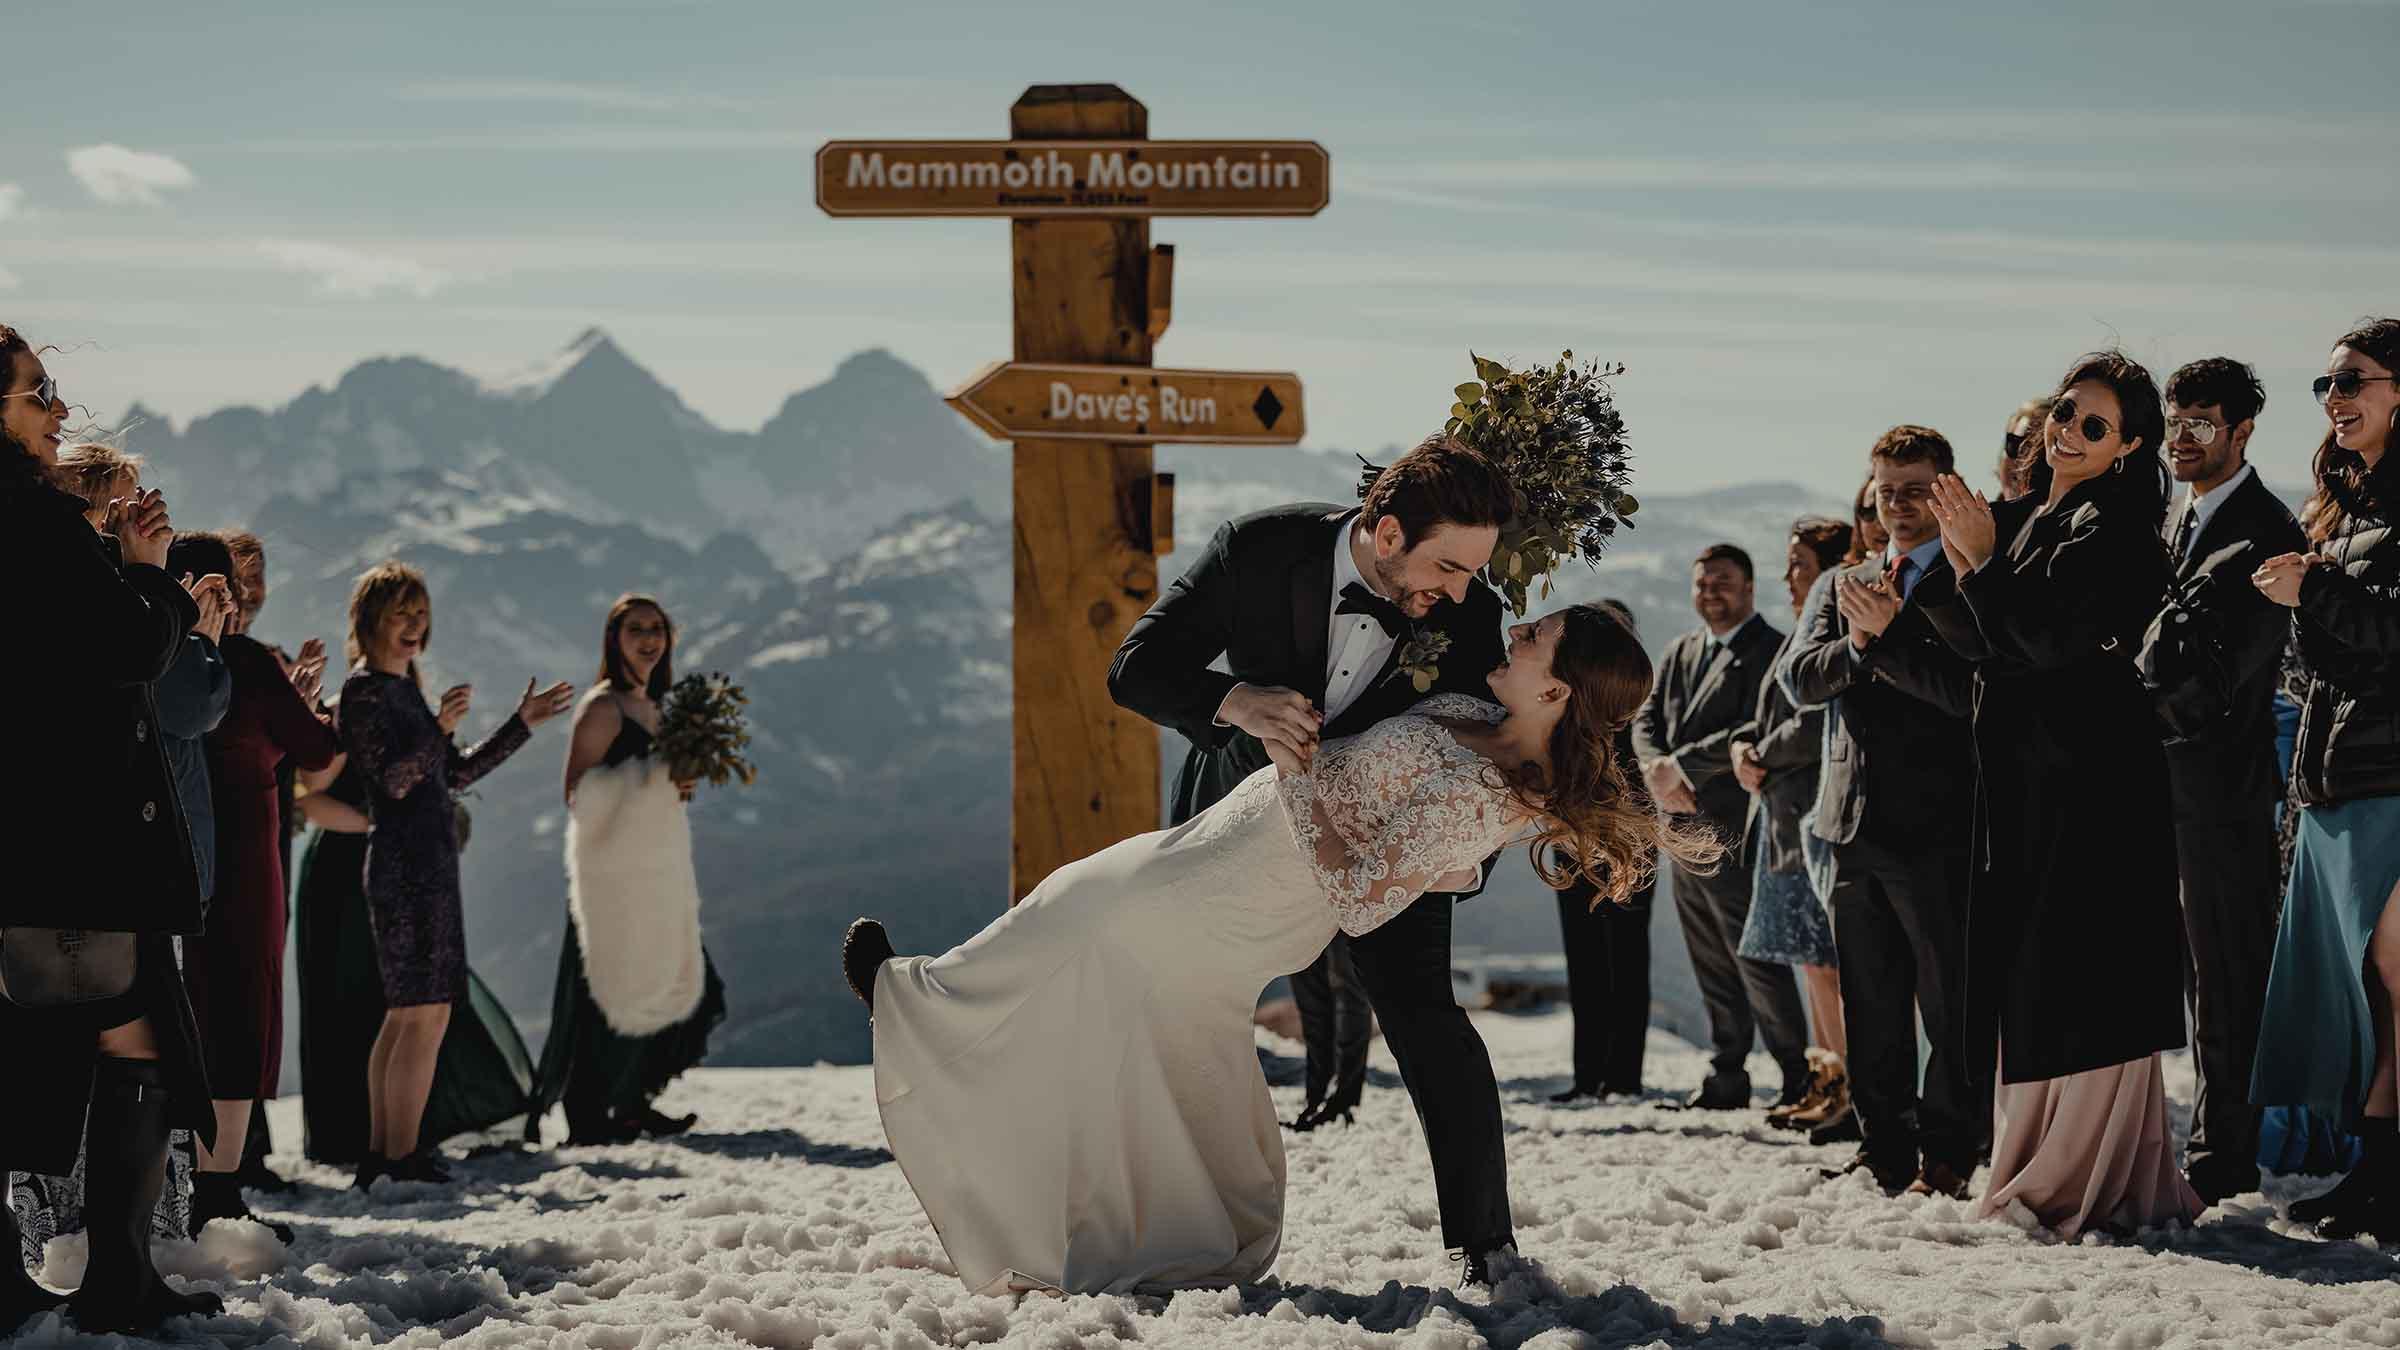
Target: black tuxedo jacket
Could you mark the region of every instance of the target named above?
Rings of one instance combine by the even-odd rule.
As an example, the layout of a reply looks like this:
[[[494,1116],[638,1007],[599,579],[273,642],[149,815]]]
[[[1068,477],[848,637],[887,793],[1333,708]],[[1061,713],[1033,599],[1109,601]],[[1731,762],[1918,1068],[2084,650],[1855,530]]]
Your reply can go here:
[[[2168,740],[2167,752],[2177,817],[2186,820],[2265,820],[2281,794],[2274,750],[2273,695],[2290,629],[2290,611],[2267,600],[2250,581],[2251,574],[2269,557],[2306,550],[2305,536],[2291,512],[2254,472],[2222,504],[2195,537],[2174,577],[2181,604],[2213,629],[2225,666],[2220,687],[2202,691],[2178,689],[2173,682],[2155,691],[2163,704],[2176,700],[2207,717],[2204,725],[2193,726],[2189,716],[2176,719],[2186,735]],[[2143,665],[2151,670],[2158,645],[2170,639],[2163,624],[2148,634]],[[2170,513],[2162,535],[2171,544],[2187,506]],[[2166,620],[2178,618],[2171,606]]]
[[[1291,688],[1323,707],[1336,540],[1358,514],[1329,504],[1304,503],[1268,509],[1228,522],[1215,533],[1204,552],[1131,627],[1112,664],[1108,683],[1115,702],[1183,735],[1193,746],[1176,785],[1171,818],[1179,823],[1213,803],[1269,761],[1258,739],[1214,721],[1225,695],[1238,683]],[[1491,698],[1486,677],[1502,661],[1501,602],[1479,579],[1471,583],[1465,603],[1443,600],[1414,625],[1415,632],[1441,631],[1450,637],[1433,690]],[[1355,734],[1425,698],[1396,664],[1410,636],[1403,634],[1375,682],[1320,733],[1327,739]]]
[[[1750,799],[1731,771],[1730,745],[1755,718],[1761,684],[1767,678],[1786,635],[1760,617],[1739,629],[1728,651],[1714,645],[1705,630],[1688,631],[1669,645],[1655,672],[1651,692],[1635,717],[1632,730],[1636,753],[1643,763],[1662,757],[1673,757],[1693,786],[1702,814],[1731,846],[1741,840]]]
[[[1840,845],[1861,837],[1908,851],[1939,845],[1964,846],[1971,839],[1975,762],[1971,728],[1974,682],[1973,667],[1944,641],[1928,619],[1926,608],[1955,594],[1957,580],[1945,557],[1931,564],[1885,632],[1862,652],[1851,645],[1849,625],[1839,610],[1834,587],[1838,575],[1873,581],[1884,576],[1884,560],[1876,558],[1822,575],[1805,602],[1800,629],[1780,669],[1787,689],[1801,706],[1821,706],[1839,697],[1819,779],[1815,828],[1819,836]]]

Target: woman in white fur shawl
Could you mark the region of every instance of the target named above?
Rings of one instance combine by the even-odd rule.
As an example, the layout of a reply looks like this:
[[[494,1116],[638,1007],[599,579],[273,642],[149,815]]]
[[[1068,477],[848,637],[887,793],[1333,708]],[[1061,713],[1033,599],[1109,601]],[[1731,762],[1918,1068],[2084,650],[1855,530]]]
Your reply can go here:
[[[565,848],[571,898],[551,1021],[538,1076],[534,1118],[556,1101],[566,1105],[570,1144],[594,1144],[681,1133],[693,1127],[695,1116],[665,1117],[652,1103],[670,1080],[705,1057],[708,1034],[726,1013],[722,985],[701,943],[691,839],[684,809],[693,785],[674,781],[651,750],[661,717],[659,701],[672,684],[673,624],[661,605],[649,596],[629,594],[618,599],[607,617],[599,680],[577,707],[565,769],[564,790],[570,816]]]

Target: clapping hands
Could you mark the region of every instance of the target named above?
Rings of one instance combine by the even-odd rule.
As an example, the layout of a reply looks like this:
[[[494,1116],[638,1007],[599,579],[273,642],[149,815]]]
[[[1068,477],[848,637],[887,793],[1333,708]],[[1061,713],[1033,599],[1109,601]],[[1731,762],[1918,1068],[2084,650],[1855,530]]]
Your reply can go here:
[[[1979,491],[1968,487],[1956,473],[1939,476],[1932,485],[1931,508],[1941,528],[1944,551],[1955,573],[1962,579],[1991,558],[1996,546],[1996,529],[1988,500]]]
[[[198,607],[198,616],[189,631],[214,643],[222,640],[225,624],[234,609],[227,578],[219,573],[196,578],[187,573],[179,581]]]
[[[174,534],[162,493],[154,489],[140,493],[137,497],[112,499],[105,510],[101,530],[118,541],[122,562],[164,568]]]
[[[322,690],[322,678],[327,662],[325,645],[320,639],[310,638],[304,642],[297,657],[286,669],[286,674],[295,690],[303,700],[314,707],[319,701]]]
[[[1862,650],[1885,632],[1900,610],[1901,601],[1889,584],[1881,578],[1862,580],[1843,574],[1836,577],[1836,600],[1839,611],[1848,624],[1852,645]]]

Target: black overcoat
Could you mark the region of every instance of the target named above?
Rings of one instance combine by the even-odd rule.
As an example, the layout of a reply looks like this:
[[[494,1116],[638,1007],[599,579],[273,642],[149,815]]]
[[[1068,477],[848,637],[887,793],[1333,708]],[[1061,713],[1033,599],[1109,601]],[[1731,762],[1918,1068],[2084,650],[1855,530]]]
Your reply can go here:
[[[2030,497],[1994,505],[1998,552],[1927,613],[1947,641],[1975,665],[1976,831],[1969,928],[1968,1033],[1998,1036],[2002,1082],[2048,1079],[2134,1060],[2183,1045],[2182,938],[2171,800],[2155,711],[2133,663],[2139,643],[2168,586],[2167,552],[2136,493],[2113,473],[2077,487],[2044,513]]]

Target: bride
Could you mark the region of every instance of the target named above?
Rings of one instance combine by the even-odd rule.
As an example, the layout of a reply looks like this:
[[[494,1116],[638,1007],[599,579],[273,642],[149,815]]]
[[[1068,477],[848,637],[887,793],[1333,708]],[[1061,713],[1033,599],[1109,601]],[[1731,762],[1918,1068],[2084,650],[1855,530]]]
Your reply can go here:
[[[1642,884],[1662,847],[1682,863],[1707,866],[1718,847],[1668,823],[1619,769],[1611,746],[1648,691],[1652,665],[1625,620],[1612,608],[1580,604],[1511,628],[1507,660],[1487,677],[1493,701],[1440,694],[1356,736],[1323,743],[1305,770],[1265,767],[1184,825],[1128,839],[1060,869],[978,935],[941,956],[896,957],[880,923],[857,920],[843,943],[845,977],[873,1012],[875,1090],[890,1145],[965,1284],[975,1290],[1110,1293],[1256,1281],[1272,1267],[1280,1243],[1285,1167],[1279,1128],[1252,1043],[1255,1002],[1270,979],[1308,964],[1338,929],[1355,936],[1373,930],[1443,878],[1523,841],[1548,882],[1545,846],[1559,844],[1613,901]]]

